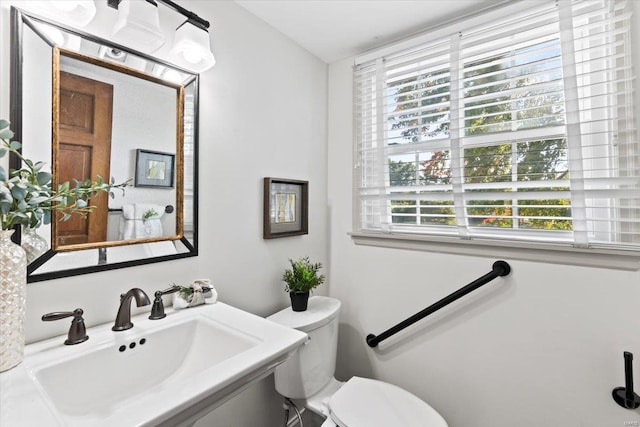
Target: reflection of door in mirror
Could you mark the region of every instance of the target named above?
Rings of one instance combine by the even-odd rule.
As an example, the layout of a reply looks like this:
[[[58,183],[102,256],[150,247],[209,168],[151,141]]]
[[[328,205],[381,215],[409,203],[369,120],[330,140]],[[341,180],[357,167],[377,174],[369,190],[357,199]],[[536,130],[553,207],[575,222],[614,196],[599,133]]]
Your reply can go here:
[[[106,182],[109,178],[112,124],[113,86],[108,84],[62,71],[60,73],[58,172],[58,183],[69,181],[73,186],[74,180],[82,181],[86,179],[94,180],[100,175]],[[57,242],[59,246],[87,243],[102,242],[106,241],[108,209],[108,194],[102,193],[93,197],[89,203],[96,208],[85,218],[74,213],[68,221],[59,221],[60,217],[57,218]]]

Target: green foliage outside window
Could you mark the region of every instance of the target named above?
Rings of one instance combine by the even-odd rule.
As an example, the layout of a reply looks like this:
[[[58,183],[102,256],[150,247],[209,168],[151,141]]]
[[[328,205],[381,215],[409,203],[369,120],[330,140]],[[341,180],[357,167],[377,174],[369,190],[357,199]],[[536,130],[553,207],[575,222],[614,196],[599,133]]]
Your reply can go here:
[[[572,230],[570,200],[561,198],[524,200],[508,196],[513,192],[539,191],[567,191],[568,187],[555,184],[543,185],[544,181],[568,180],[567,151],[566,138],[560,136],[528,141],[517,141],[496,145],[469,146],[463,149],[463,184],[502,183],[496,188],[469,189],[465,194],[492,192],[505,192],[505,197],[500,200],[469,200],[465,211],[471,226],[485,227]],[[513,59],[505,54],[466,64],[465,70],[463,136],[490,134],[531,128],[550,127],[564,124],[562,93],[545,93],[537,85],[543,79],[555,79],[553,72],[540,74],[539,58],[523,58],[516,68],[507,66]],[[450,118],[448,107],[450,86],[447,70],[439,70],[390,83],[387,88],[395,95],[395,109],[390,117],[391,129],[401,135],[399,145],[449,138]],[[449,151],[434,150],[427,160],[388,160],[389,181],[394,193],[398,195],[399,187],[413,187],[437,184],[452,184],[451,157]],[[452,202],[441,200],[393,200],[391,204],[392,222],[429,225],[456,225]],[[516,188],[509,183],[540,180],[541,188]],[[557,40],[549,42],[548,60],[554,61],[553,55],[558,55]],[[520,217],[515,224],[513,216]]]

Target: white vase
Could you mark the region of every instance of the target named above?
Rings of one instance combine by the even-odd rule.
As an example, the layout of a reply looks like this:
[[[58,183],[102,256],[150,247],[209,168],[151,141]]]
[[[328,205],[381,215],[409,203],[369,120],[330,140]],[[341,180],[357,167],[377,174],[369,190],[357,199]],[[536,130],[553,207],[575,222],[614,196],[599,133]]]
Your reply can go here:
[[[24,250],[18,245],[11,241],[11,236],[15,230],[0,230],[0,372],[8,370],[19,364],[22,360],[24,351],[24,333],[23,328],[26,298],[26,255]]]
[[[21,246],[26,253],[27,259],[27,265],[33,261],[48,250],[49,248],[48,242],[41,236],[37,233],[36,229],[27,227],[23,227],[22,230],[21,242]]]

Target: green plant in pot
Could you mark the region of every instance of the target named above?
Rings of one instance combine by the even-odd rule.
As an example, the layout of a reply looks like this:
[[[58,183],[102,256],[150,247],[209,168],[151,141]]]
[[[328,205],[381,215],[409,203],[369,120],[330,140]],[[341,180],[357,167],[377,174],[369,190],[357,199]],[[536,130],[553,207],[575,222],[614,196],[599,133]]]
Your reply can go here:
[[[282,278],[285,283],[285,291],[289,293],[291,300],[293,311],[305,311],[307,308],[309,293],[315,288],[323,283],[325,279],[324,275],[317,273],[322,267],[322,263],[312,263],[308,257],[303,257],[296,261],[290,260],[291,268],[285,271]]]

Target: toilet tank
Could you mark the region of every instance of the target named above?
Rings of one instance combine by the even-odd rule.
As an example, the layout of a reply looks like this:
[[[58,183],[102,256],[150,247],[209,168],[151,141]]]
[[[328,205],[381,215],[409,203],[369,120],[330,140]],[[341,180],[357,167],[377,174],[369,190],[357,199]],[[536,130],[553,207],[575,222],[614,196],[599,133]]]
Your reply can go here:
[[[286,397],[299,399],[311,397],[325,386],[334,376],[336,359],[338,331],[338,315],[341,304],[339,300],[333,298],[318,296],[309,298],[308,309],[302,312],[295,312],[289,307],[268,317],[272,321],[307,333],[310,337],[305,344],[299,347],[297,352],[289,359],[277,367],[275,373],[275,386],[278,393]]]

